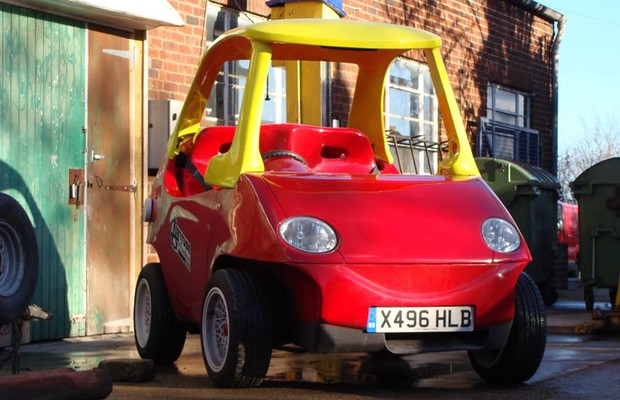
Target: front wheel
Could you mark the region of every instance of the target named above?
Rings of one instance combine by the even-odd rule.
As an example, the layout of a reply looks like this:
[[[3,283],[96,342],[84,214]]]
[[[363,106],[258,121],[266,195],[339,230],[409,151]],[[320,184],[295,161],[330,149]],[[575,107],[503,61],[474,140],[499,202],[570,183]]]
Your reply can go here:
[[[270,307],[264,290],[255,275],[244,269],[233,268],[216,271],[209,282],[203,302],[201,326],[201,343],[204,362],[210,378],[217,387],[252,387],[260,385],[268,369],[271,357],[272,329]]]
[[[158,364],[172,364],[177,360],[183,349],[186,337],[186,328],[176,317],[171,305],[161,269],[161,265],[157,263],[149,263],[140,272],[136,286],[134,305],[134,335],[138,352],[143,359],[151,359]]]
[[[534,281],[526,273],[522,273],[515,288],[515,314],[508,340],[503,348],[496,350],[469,351],[468,353],[471,364],[479,376],[490,382],[497,383],[520,383],[532,377],[537,370],[543,357],[546,344],[546,319],[545,308],[539,291]]]

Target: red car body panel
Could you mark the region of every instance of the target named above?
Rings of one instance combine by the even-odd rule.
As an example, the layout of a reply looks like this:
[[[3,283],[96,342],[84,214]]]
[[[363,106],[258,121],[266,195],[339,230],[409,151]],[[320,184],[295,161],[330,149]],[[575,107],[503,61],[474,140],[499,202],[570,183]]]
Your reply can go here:
[[[218,189],[183,197],[174,180],[172,165],[154,186],[157,221],[151,225],[150,240],[158,252],[175,313],[183,320],[199,324],[202,297],[210,275],[219,258],[226,257],[250,261],[286,286],[292,301],[290,309],[292,320],[333,325],[364,330],[370,306],[430,306],[473,305],[475,309],[475,328],[480,329],[512,321],[514,311],[514,287],[519,275],[531,258],[526,246],[509,255],[498,256],[485,245],[481,236],[481,223],[489,217],[511,218],[482,180],[475,178],[356,174],[313,174],[297,162],[283,162],[278,166],[286,171],[298,170],[303,172],[268,172],[242,175],[235,189]],[[290,216],[311,216],[328,222],[337,233],[339,242],[335,250],[327,254],[309,254],[288,246],[277,234],[278,225]],[[191,259],[183,259],[183,246],[190,246]]]

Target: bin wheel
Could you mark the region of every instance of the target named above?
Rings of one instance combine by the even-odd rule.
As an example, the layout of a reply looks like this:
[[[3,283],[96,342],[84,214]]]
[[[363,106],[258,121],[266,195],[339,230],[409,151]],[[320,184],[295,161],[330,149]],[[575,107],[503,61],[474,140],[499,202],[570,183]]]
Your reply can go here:
[[[16,200],[5,194],[0,193],[0,325],[18,319],[30,303],[34,294],[38,277],[39,262],[38,257],[38,248],[34,229],[26,212]]]
[[[545,284],[538,286],[541,293],[545,306],[549,307],[554,305],[557,301],[559,296],[557,289],[550,284]]]
[[[589,286],[584,288],[584,298],[585,306],[587,311],[592,311],[594,307],[595,298],[594,297],[594,288],[593,286]]]
[[[615,308],[617,292],[617,287],[613,287],[609,289],[609,296],[612,309],[613,308]]]

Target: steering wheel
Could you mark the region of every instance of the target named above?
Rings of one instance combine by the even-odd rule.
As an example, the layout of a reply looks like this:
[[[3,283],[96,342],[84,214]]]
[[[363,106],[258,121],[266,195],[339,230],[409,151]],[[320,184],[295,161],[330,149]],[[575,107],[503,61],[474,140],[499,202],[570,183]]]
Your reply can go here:
[[[263,154],[262,157],[263,161],[265,161],[270,158],[279,157],[288,157],[300,162],[308,167],[308,163],[303,157],[296,153],[292,151],[286,150],[273,150]]]

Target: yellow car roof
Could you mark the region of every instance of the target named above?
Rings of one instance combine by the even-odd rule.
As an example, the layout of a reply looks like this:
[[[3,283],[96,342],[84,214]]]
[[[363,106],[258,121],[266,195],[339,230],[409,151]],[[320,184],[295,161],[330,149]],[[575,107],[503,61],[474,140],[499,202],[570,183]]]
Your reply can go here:
[[[364,82],[356,87],[349,114],[348,126],[365,132],[373,145],[376,157],[387,162],[393,162],[385,137],[383,106],[386,74],[392,59],[410,50],[422,50],[427,59],[449,143],[447,156],[439,163],[439,174],[479,176],[456,101],[439,50],[442,41],[437,35],[417,29],[398,25],[358,21],[309,19],[285,19],[253,24],[228,31],[219,36],[208,49],[200,64],[174,131],[168,143],[168,158],[172,159],[184,144],[197,133],[208,98],[221,67],[225,61],[246,59],[251,61],[234,138],[229,151],[211,158],[205,176],[207,183],[220,187],[233,187],[241,173],[263,171],[264,167],[258,147],[259,133],[265,88],[269,68],[272,60],[332,61],[358,64],[358,79]]]
[[[396,25],[358,21],[313,19],[289,19],[259,23],[227,32],[232,35],[241,35],[253,39],[267,42],[310,45],[317,45],[342,48],[371,49],[429,49],[439,47],[441,43],[440,37],[428,32],[412,28]]]

